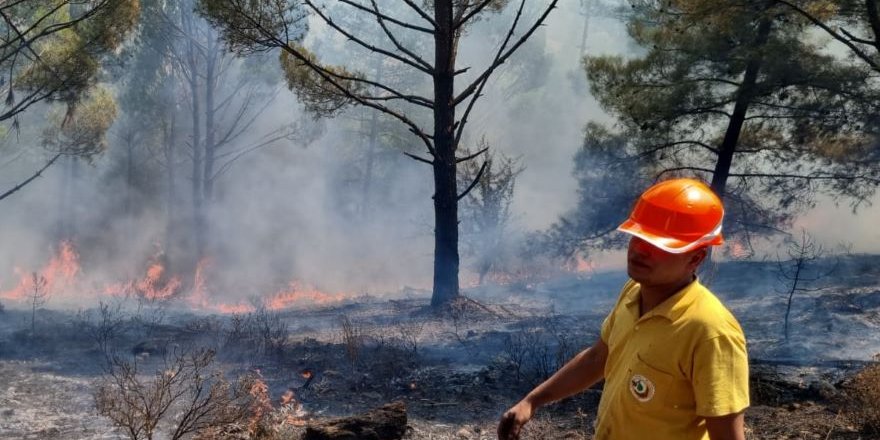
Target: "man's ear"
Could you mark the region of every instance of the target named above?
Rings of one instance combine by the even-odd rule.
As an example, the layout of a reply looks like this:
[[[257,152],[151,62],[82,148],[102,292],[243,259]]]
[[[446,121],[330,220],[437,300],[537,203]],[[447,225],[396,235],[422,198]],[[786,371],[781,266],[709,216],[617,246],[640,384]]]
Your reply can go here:
[[[702,247],[702,248],[695,250],[692,254],[688,264],[692,269],[696,270],[703,262],[706,258],[708,254],[707,247]]]

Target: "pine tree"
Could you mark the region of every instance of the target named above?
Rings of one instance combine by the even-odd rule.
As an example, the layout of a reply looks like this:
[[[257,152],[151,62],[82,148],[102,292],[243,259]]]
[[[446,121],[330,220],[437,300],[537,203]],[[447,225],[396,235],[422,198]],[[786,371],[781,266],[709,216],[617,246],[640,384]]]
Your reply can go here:
[[[618,132],[627,139],[628,156],[645,164],[649,180],[680,174],[697,175],[710,182],[714,190],[726,200],[726,235],[774,230],[789,223],[798,209],[812,206],[815,191],[825,189],[860,202],[873,193],[877,181],[849,168],[844,162],[826,153],[828,146],[859,142],[859,127],[854,120],[855,103],[845,97],[864,89],[869,71],[849,64],[823,50],[814,38],[808,38],[805,20],[769,1],[635,0],[627,26],[630,34],[648,53],[635,59],[608,56],[587,58],[587,72],[592,91],[605,109],[618,118]]]

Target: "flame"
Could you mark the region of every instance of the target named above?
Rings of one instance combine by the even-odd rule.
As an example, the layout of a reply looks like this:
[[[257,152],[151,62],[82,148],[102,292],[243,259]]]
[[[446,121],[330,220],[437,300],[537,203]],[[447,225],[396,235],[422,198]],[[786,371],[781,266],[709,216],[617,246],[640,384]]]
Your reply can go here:
[[[254,381],[249,389],[249,393],[253,399],[250,410],[252,415],[248,425],[248,430],[253,435],[256,431],[262,419],[272,411],[271,401],[269,395],[269,388],[262,376],[259,370],[256,370]]]
[[[61,241],[57,252],[42,269],[36,272],[24,270],[16,266],[14,270],[20,281],[16,287],[8,291],[0,291],[0,299],[19,301],[27,298],[34,287],[34,273],[37,279],[44,278],[46,282],[45,288],[47,292],[62,292],[68,289],[73,283],[80,270],[79,257],[72,244],[68,241]]]
[[[289,388],[280,398],[281,410],[285,415],[282,420],[282,424],[286,424],[294,426],[306,426],[306,421],[305,419],[306,413],[296,399],[295,394],[293,389]]]
[[[294,281],[289,284],[289,289],[277,293],[271,297],[265,300],[265,305],[268,310],[282,310],[300,304],[326,304],[335,302],[339,302],[345,299],[346,295],[341,293],[333,294],[322,292],[312,287],[307,286],[303,287],[299,282]]]
[[[577,254],[575,261],[573,265],[573,271],[579,273],[588,273],[592,274],[595,273],[596,265],[594,261],[588,260],[584,258]]]
[[[280,403],[282,406],[285,405],[292,404],[290,403],[296,404],[295,396],[293,390],[289,388],[288,389],[280,398]]]
[[[149,266],[145,275],[142,279],[123,283],[118,283],[109,285],[104,288],[104,294],[114,296],[133,295],[153,301],[167,300],[179,291],[182,283],[178,277],[173,277],[163,284],[165,269],[163,265],[159,263],[154,263]]]
[[[541,271],[540,269],[529,267],[521,267],[508,270],[493,270],[485,275],[483,281],[483,285],[489,284],[491,285],[502,286],[521,285],[531,289],[536,282],[551,278],[552,272]],[[481,286],[479,279],[479,275],[475,273],[467,273],[462,275],[460,284],[462,288],[477,288]]]
[[[292,281],[284,288],[265,298],[261,304],[251,304],[246,302],[222,303],[212,297],[209,278],[212,262],[208,257],[199,261],[193,275],[192,288],[187,296],[180,295],[184,285],[181,278],[171,273],[162,263],[164,254],[160,249],[151,258],[142,276],[126,281],[103,282],[83,278],[78,254],[70,241],[62,241],[55,252],[39,271],[26,270],[19,267],[13,268],[18,283],[8,291],[0,290],[0,300],[24,301],[33,293],[35,279],[46,279],[44,290],[54,296],[63,295],[68,299],[80,301],[85,297],[134,297],[155,301],[164,301],[181,296],[184,303],[195,309],[224,314],[240,314],[253,312],[259,306],[275,311],[303,305],[326,304],[343,301],[349,295],[342,293],[328,293],[298,281]]]
[[[240,314],[249,313],[255,311],[254,307],[248,304],[238,303],[240,304],[231,304],[221,303],[214,307],[214,310],[222,314]]]
[[[164,273],[164,267],[158,263],[154,263],[148,268],[146,277],[139,281],[136,285],[137,290],[142,293],[145,298],[152,300],[163,300],[168,298],[174,294],[179,288],[181,284],[180,280],[176,277],[172,278],[160,288],[160,283]]]
[[[743,240],[732,240],[730,246],[729,251],[731,256],[735,259],[743,259],[747,258],[751,255],[751,251],[743,242]]]
[[[206,289],[206,285],[205,270],[212,264],[208,258],[204,258],[198,262],[194,276],[193,290],[189,298],[189,304],[197,308],[208,308],[208,299]]]
[[[307,422],[307,421],[295,415],[288,415],[284,422],[290,425],[299,427],[306,426]]]

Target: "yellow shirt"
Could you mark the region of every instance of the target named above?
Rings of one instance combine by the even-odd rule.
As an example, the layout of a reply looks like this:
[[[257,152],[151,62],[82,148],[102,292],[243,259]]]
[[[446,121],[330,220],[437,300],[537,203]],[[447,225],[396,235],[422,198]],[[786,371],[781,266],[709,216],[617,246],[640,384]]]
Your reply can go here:
[[[704,417],[728,415],[743,411],[749,404],[747,353],[743,331],[734,317],[713,294],[696,280],[640,318],[639,313],[639,284],[631,280],[626,283],[615,307],[602,324],[601,339],[610,347],[605,368],[605,384],[599,407],[595,440],[708,440]]]

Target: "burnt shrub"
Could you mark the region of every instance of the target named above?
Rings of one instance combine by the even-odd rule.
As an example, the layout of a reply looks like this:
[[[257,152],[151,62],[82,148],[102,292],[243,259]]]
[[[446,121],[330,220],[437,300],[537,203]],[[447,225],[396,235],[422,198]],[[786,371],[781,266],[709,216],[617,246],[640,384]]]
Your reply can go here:
[[[500,355],[498,360],[505,369],[512,372],[515,380],[527,386],[533,386],[542,382],[554,373],[586,346],[582,336],[576,332],[564,329],[557,316],[551,316],[542,318],[532,323],[521,323],[516,330],[506,335]]]
[[[223,357],[240,360],[257,358],[270,359],[280,359],[288,342],[287,338],[289,334],[288,327],[277,312],[270,311],[262,307],[253,312],[244,314],[235,314],[231,316],[223,338]]]
[[[105,373],[98,382],[93,395],[97,412],[109,419],[131,440],[152,439],[156,434],[171,440],[181,440],[202,432],[217,430],[233,425],[244,426],[253,418],[256,397],[254,392],[256,376],[246,375],[230,382],[215,364],[215,353],[211,350],[202,349],[193,351],[177,351],[166,353],[153,375],[143,369],[141,363],[116,357],[112,358]]]
[[[858,425],[863,433],[871,435],[880,435],[880,363],[875,363],[866,367],[845,381],[843,385],[842,400],[844,411],[853,422]],[[879,357],[875,355],[875,359]]]

